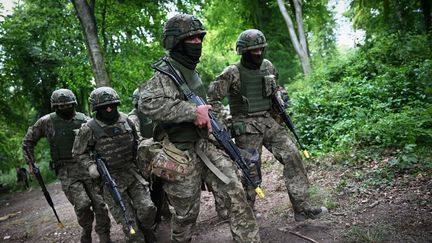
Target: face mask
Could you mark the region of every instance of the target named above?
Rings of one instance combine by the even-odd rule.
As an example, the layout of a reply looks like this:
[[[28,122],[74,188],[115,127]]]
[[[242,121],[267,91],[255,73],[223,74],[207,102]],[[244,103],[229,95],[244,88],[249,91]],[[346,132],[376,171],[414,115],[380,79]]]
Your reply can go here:
[[[58,116],[65,120],[69,120],[73,118],[75,114],[75,108],[74,106],[69,108],[63,109],[56,109],[56,111],[55,111]]]
[[[192,44],[194,43],[183,43],[184,54],[190,58],[193,62],[199,63],[199,60],[201,56],[202,50],[202,43]]]
[[[241,61],[244,66],[251,69],[258,69],[261,65],[263,61],[264,57],[264,53],[263,53],[260,55],[254,55],[250,53],[252,52],[247,52],[242,55]]]
[[[196,66],[199,62],[200,56],[201,58],[202,48],[202,43],[185,43],[183,42],[179,44],[172,50],[171,49],[170,56],[172,57],[186,67],[192,70],[195,69]]]
[[[97,110],[96,114],[96,118],[101,121],[109,125],[111,125],[115,123],[118,119],[120,115],[118,111],[117,110],[117,106],[112,106],[111,108],[113,109],[109,112],[107,111],[107,107],[105,106]]]

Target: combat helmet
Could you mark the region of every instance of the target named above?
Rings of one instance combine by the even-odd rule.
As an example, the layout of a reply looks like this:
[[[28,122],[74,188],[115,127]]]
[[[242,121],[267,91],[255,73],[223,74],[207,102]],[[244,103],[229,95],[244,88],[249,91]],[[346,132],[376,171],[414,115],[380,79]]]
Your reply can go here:
[[[138,104],[140,95],[139,90],[138,88],[134,90],[132,98],[132,103],[135,108]]]
[[[50,101],[51,101],[51,108],[53,108],[60,105],[74,104],[75,106],[77,103],[76,98],[74,94],[71,90],[67,89],[59,89],[57,90],[56,90],[52,93]]]
[[[99,87],[91,92],[89,97],[90,109],[93,113],[98,108],[106,105],[113,104],[120,104],[120,100],[119,96],[115,90],[109,87]]]
[[[164,28],[163,41],[164,48],[167,50],[170,50],[183,40],[188,37],[196,35],[200,35],[201,39],[203,38],[206,33],[205,29],[203,25],[199,19],[192,15],[184,14],[177,14],[171,18],[167,21]]]
[[[264,35],[260,30],[254,29],[250,29],[243,31],[238,37],[236,44],[236,51],[238,55],[243,55],[246,51],[254,49],[266,47],[267,45],[266,39]]]

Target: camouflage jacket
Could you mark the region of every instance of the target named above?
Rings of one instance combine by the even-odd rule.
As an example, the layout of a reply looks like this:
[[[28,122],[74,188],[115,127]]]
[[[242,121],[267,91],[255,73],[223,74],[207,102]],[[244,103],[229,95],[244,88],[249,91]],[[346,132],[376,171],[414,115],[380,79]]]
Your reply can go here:
[[[225,68],[221,74],[217,76],[215,81],[214,81],[209,85],[209,89],[207,94],[209,103],[213,106],[213,110],[217,115],[220,120],[224,120],[221,115],[223,107],[222,100],[229,94],[233,95],[238,94],[240,95],[241,82],[240,77],[240,73],[238,68],[234,63]],[[271,73],[277,77],[278,75],[277,70],[269,60],[265,59],[262,64],[262,68],[269,69]]]
[[[72,151],[73,157],[79,161],[83,167],[87,169],[91,165],[96,163],[93,157],[93,150],[94,146],[97,142],[93,129],[89,127],[88,123],[84,123],[79,130],[74,142]],[[136,133],[135,127],[133,123],[128,119],[126,119],[129,125],[133,129],[133,133]],[[98,124],[102,126],[107,126],[102,122],[95,118],[95,120]],[[124,113],[120,113],[122,117],[127,117]],[[136,141],[138,141],[138,136],[134,134]]]
[[[23,153],[25,158],[27,162],[31,159],[34,159],[34,149],[40,139],[44,137],[47,138],[49,144],[52,144],[54,139],[55,134],[54,125],[50,117],[50,114],[47,114],[36,121],[34,125],[29,127],[27,132],[23,140],[22,145],[23,149],[28,148],[30,152],[30,156],[33,156],[33,158],[28,158],[26,154],[27,153]],[[76,115],[75,117],[72,119],[76,119]],[[89,119],[88,116],[87,119]]]
[[[139,118],[137,112],[138,112],[137,109],[133,109],[128,115],[128,118],[132,123],[134,125],[137,132],[138,136],[140,140],[143,140],[143,138],[141,134],[140,129],[141,126]]]
[[[167,76],[157,71],[152,78],[142,85],[140,89],[139,110],[141,112],[154,121],[166,123],[170,123],[193,122],[196,117],[196,105],[184,99],[184,95],[179,90],[174,82]]]

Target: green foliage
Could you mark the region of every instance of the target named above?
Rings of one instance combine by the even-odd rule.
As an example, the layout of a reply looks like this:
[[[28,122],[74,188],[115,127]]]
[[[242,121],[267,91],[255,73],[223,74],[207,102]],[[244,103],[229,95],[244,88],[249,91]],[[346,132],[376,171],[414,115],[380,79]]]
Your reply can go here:
[[[312,185],[309,189],[309,193],[312,204],[313,203],[316,205],[320,205],[324,206],[328,209],[334,209],[338,207],[338,205],[334,198],[333,199],[332,193],[327,191],[323,191],[318,185]]]
[[[276,2],[248,0],[237,1],[219,0],[212,0],[205,6],[203,15],[208,32],[204,44],[204,50],[203,67],[199,70],[205,72],[205,82],[208,76],[213,81],[212,74],[219,74],[227,64],[232,64],[240,59],[235,53],[235,43],[239,34],[246,29],[254,28],[259,29],[265,34],[268,44],[266,48],[266,58],[270,60],[278,69],[281,82],[285,84],[292,82],[297,73],[302,73],[298,58],[292,46],[286,25],[283,19]],[[332,12],[327,9],[327,1],[305,1],[302,6],[305,26],[305,31],[308,35],[308,40],[311,44],[310,50],[312,55],[318,58],[329,58],[334,51],[334,38],[333,29],[335,25]],[[231,11],[226,11],[228,7]]]
[[[359,50],[317,69],[315,73],[307,82],[311,87],[305,92],[294,93],[292,111],[294,115],[293,119],[300,131],[303,141],[311,146],[312,152],[325,152],[337,150],[349,150],[354,147],[361,148],[371,146],[379,146],[384,147],[393,146],[404,148],[406,144],[414,144],[431,142],[432,136],[432,103],[430,92],[432,73],[431,51],[429,48],[426,36],[413,35],[402,37],[395,35],[390,35],[366,44]]]
[[[0,169],[0,184],[9,191],[14,191],[21,190],[20,186],[17,183],[16,171],[15,167],[25,167],[28,171],[28,165],[24,161],[23,156],[20,150],[21,148],[19,145],[17,148],[16,144],[20,144],[22,138],[20,137],[18,142],[13,139],[9,140],[11,151],[8,153],[14,156],[13,157],[7,158],[2,158],[3,163]],[[45,139],[40,141],[36,149],[36,159],[37,165],[46,184],[51,183],[57,179],[55,172],[49,169],[50,156],[49,151],[49,147],[47,142]],[[30,174],[30,185],[33,187],[38,187],[39,185],[35,178]],[[9,154],[4,151],[0,151],[2,155]],[[2,148],[4,144],[1,144],[0,148]]]
[[[429,30],[430,32],[430,11],[432,10],[426,8],[426,4],[422,5],[422,1],[402,0],[395,1],[379,0],[353,0],[350,4],[350,8],[346,15],[352,19],[355,28],[361,29],[365,30],[368,38],[373,36],[373,35],[385,33],[405,33],[410,32],[421,33],[425,33]],[[427,22],[429,17],[429,27]]]

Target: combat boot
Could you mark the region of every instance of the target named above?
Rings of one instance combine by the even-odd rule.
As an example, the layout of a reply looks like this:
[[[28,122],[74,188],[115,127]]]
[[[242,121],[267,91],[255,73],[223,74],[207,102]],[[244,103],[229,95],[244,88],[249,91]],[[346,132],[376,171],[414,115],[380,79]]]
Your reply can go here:
[[[81,233],[81,235],[80,242],[83,243],[92,243],[91,230],[87,230],[83,229]]]
[[[153,230],[151,229],[143,229],[143,232],[145,240],[146,243],[156,243],[157,241],[156,237]]]
[[[320,218],[320,217],[328,212],[328,209],[325,207],[315,208],[311,207],[307,207],[302,210],[294,210],[294,218],[296,222],[301,222],[306,220],[307,219],[315,219]]]
[[[109,233],[107,234],[99,234],[99,242],[102,243],[112,243],[112,242],[110,238],[110,234]]]
[[[217,214],[220,220],[225,220],[229,219],[229,215],[230,217],[228,210],[229,209],[223,208],[218,210],[217,209]]]

